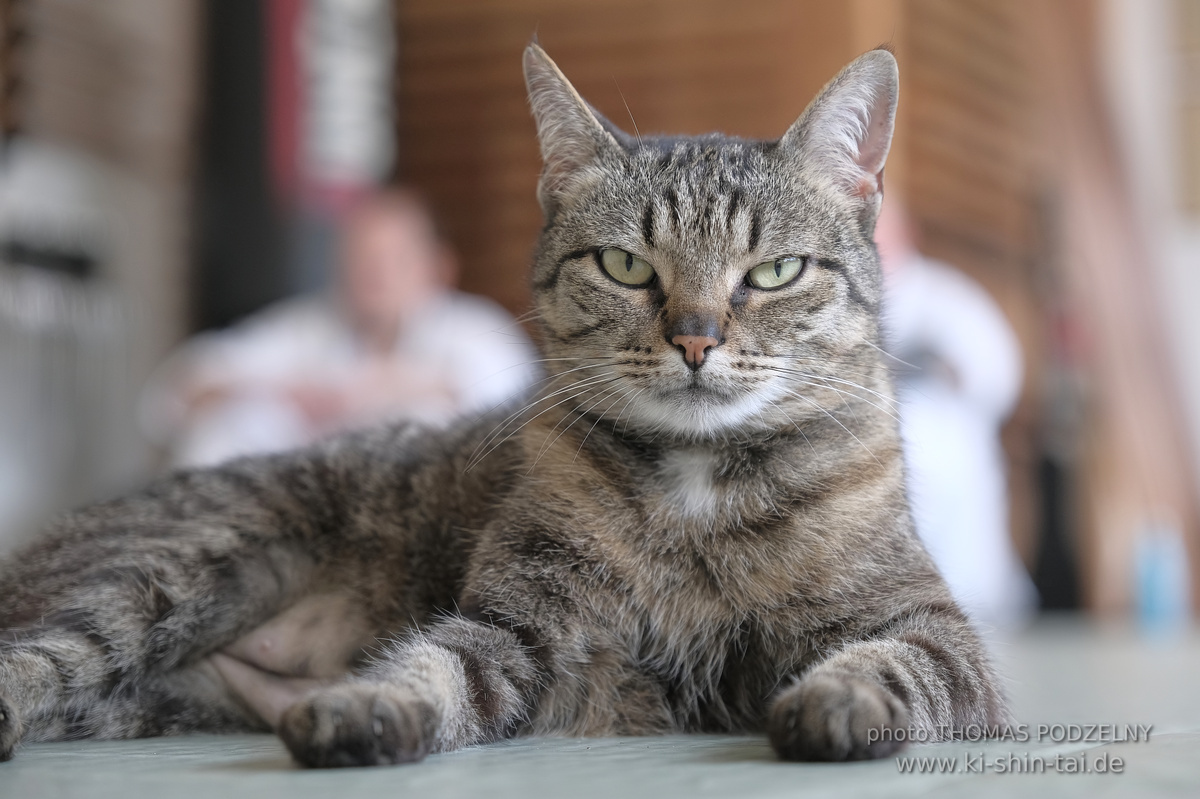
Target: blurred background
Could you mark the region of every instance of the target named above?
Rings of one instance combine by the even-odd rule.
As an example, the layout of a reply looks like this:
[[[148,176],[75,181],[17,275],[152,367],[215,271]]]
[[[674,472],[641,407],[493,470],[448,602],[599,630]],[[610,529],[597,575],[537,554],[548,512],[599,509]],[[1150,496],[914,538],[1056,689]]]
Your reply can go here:
[[[1039,608],[1140,616],[1152,624],[1186,618],[1200,554],[1200,0],[572,0],[0,0],[0,555],[30,537],[52,512],[137,485],[172,462],[145,397],[180,344],[197,333],[226,329],[283,297],[330,288],[346,223],[361,198],[388,184],[414,188],[433,211],[439,241],[455,253],[453,278],[462,290],[489,298],[516,317],[529,307],[525,270],[541,221],[534,194],[540,160],[522,83],[520,53],[534,33],[583,95],[617,124],[642,131],[778,137],[829,78],[857,54],[886,42],[899,59],[902,87],[897,134],[886,172],[889,200],[901,200],[912,248],[980,288],[1015,338],[1013,396],[998,418],[1006,543],[1031,577]]]

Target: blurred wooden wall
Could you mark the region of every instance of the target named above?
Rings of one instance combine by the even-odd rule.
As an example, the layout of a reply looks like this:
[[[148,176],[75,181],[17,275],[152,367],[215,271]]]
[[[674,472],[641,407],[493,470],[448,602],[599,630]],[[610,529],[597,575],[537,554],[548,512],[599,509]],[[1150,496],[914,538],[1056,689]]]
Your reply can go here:
[[[1141,224],[1128,166],[1123,162],[1110,116],[1113,112],[1097,71],[1100,62],[1097,7],[1091,0],[1058,0],[1054,4],[1025,0],[1029,44],[1037,60],[1040,125],[1051,152],[1046,178],[1055,189],[1060,254],[1055,263],[1062,285],[1062,294],[1082,324],[1085,346],[1082,354],[1090,387],[1084,424],[1083,459],[1080,487],[1081,544],[1089,606],[1108,613],[1127,609],[1137,600],[1136,571],[1139,540],[1155,527],[1166,526],[1181,533],[1189,550],[1192,575],[1200,573],[1200,522],[1196,454],[1189,449],[1180,379],[1170,363],[1163,307],[1158,303],[1154,251]],[[1192,592],[1193,605],[1200,608],[1200,593]]]
[[[905,106],[907,181],[902,191],[917,228],[918,245],[924,253],[957,266],[982,284],[1000,304],[1021,342],[1025,363],[1025,378],[1020,402],[1003,435],[1009,463],[1010,521],[1014,538],[1027,564],[1034,568],[1039,549],[1038,532],[1046,524],[1042,488],[1037,484],[1043,452],[1041,436],[1042,380],[1046,356],[1046,296],[1039,283],[1039,267],[1047,267],[1039,225],[1042,185],[1039,178],[1046,154],[1036,128],[1034,72],[1020,3],[998,3],[987,0],[909,0],[903,4],[902,102]]]

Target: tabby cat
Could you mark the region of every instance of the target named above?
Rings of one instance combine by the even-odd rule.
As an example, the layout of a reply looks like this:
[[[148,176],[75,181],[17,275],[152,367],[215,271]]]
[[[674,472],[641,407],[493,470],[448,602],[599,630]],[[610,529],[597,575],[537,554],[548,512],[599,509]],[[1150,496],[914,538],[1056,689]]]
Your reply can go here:
[[[299,763],[311,766],[389,764],[518,734],[635,735],[684,731],[765,731],[783,759],[845,760],[887,756],[898,744],[871,731],[916,726],[935,740],[956,726],[1002,723],[1007,712],[980,644],[913,532],[889,378],[879,347],[880,272],[872,239],[897,97],[896,61],[883,49],[861,56],[833,80],[781,139],[630,137],[591,109],[536,44],[525,52],[525,75],[545,162],[538,195],[546,218],[531,277],[547,378],[527,405],[438,432],[401,424],[348,435],[299,452],[237,460],[215,469],[177,472],[139,493],[68,514],[8,565],[0,580],[0,758],[9,759],[20,741],[275,729]]]

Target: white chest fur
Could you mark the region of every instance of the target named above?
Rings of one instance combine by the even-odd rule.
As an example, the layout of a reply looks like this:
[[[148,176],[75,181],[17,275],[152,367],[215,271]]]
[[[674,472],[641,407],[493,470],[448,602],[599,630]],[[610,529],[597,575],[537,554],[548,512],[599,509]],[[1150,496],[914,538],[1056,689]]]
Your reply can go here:
[[[720,498],[719,493],[714,484],[714,471],[716,467],[716,459],[712,452],[701,449],[679,449],[666,454],[661,463],[660,477],[664,490],[665,499],[680,515],[691,517],[711,516],[717,509]]]

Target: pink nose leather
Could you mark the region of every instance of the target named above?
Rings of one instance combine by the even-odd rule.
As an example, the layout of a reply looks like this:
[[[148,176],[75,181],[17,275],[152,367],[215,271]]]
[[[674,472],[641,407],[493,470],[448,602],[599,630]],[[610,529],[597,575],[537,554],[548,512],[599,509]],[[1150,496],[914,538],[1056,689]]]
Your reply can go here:
[[[670,340],[672,344],[683,348],[685,360],[693,367],[697,367],[702,364],[707,349],[717,346],[720,342],[716,338],[708,336],[677,335]]]

